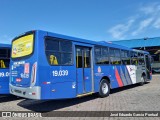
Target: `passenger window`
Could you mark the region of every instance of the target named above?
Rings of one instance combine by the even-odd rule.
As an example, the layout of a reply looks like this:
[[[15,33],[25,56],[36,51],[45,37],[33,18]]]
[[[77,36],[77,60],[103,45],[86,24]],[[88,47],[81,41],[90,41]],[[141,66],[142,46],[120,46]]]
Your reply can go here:
[[[114,56],[113,57],[115,56],[114,49],[110,48],[109,51],[110,56]]]
[[[121,54],[122,64],[125,65],[130,65],[130,56],[129,51],[123,50],[121,50]]]
[[[71,65],[72,63],[72,54],[70,53],[62,53],[61,56],[61,64],[64,65]]]
[[[57,51],[59,51],[59,41],[56,39],[47,39],[46,42],[45,47],[46,45],[46,50]]]
[[[120,51],[119,49],[110,48],[109,52],[110,54],[110,56],[111,64],[120,65],[121,64]]]
[[[145,64],[144,59],[144,54],[140,54],[139,52],[138,57],[139,61],[139,65],[144,65]]]
[[[47,57],[48,61],[50,64],[51,65],[57,65],[61,64],[60,59],[60,54],[59,53],[51,52],[47,51],[49,52],[46,52]]]
[[[71,42],[67,41],[61,41],[60,44],[62,53],[63,52],[72,52],[72,46]]]
[[[138,56],[137,52],[131,52],[131,59],[132,57],[131,61],[132,65],[138,65]]]
[[[10,58],[10,49],[8,48],[1,48],[0,51],[0,68],[9,68]]]
[[[47,39],[46,37],[45,44],[45,48],[47,59],[51,66],[52,65],[71,65],[73,64],[72,55],[72,42],[70,41],[65,40],[57,38],[53,38],[49,37]]]
[[[53,56],[55,55],[50,55],[50,64],[53,65],[58,65],[57,57]]]
[[[115,49],[115,53],[114,51],[115,55],[115,57],[119,57],[120,59],[120,50],[119,49]]]
[[[95,63],[98,64],[109,64],[109,58],[108,51],[108,47],[96,46],[95,47]]]
[[[0,60],[0,68],[6,68],[5,64],[3,60]]]

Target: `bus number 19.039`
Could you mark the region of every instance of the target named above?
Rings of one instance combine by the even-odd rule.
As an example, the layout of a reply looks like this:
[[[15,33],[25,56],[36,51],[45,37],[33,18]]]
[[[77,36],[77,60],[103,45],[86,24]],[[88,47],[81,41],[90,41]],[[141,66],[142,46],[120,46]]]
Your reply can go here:
[[[68,70],[60,70],[58,71],[56,70],[52,72],[53,74],[53,76],[68,76]]]

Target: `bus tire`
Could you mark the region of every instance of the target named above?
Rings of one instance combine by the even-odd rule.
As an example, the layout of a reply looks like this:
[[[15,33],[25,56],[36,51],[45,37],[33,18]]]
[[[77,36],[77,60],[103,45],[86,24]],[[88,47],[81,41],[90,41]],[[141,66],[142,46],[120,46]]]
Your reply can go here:
[[[141,86],[145,84],[146,80],[146,76],[144,75],[142,75],[141,78],[140,86],[141,84]]]
[[[100,98],[101,96],[101,98],[109,96],[110,92],[110,84],[108,80],[104,79],[102,79],[100,83],[99,92],[98,94]]]

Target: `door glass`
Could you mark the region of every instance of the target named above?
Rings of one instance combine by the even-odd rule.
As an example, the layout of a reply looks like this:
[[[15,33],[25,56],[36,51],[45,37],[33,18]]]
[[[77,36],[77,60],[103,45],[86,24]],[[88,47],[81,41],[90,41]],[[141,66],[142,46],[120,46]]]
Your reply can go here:
[[[84,48],[84,68],[90,68],[90,49],[88,48]]]
[[[82,66],[82,49],[78,48],[76,48],[76,67],[78,68],[82,68],[83,64]]]
[[[91,67],[90,62],[91,62],[90,59],[90,49],[88,48],[76,48],[76,67],[79,68],[90,68]]]

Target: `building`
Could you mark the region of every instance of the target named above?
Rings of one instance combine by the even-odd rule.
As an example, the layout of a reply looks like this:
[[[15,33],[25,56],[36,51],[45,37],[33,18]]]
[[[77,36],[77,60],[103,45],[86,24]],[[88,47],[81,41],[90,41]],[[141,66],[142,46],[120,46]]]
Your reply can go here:
[[[154,61],[153,62],[152,66],[153,72],[160,72],[160,37],[156,37],[154,38],[150,38],[136,39],[128,40],[112,41],[112,43],[113,43],[129,47],[130,48],[138,49],[140,50],[144,50],[148,51],[151,55]]]

